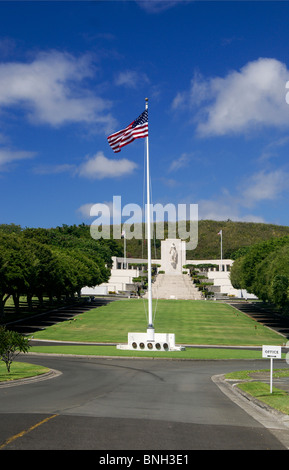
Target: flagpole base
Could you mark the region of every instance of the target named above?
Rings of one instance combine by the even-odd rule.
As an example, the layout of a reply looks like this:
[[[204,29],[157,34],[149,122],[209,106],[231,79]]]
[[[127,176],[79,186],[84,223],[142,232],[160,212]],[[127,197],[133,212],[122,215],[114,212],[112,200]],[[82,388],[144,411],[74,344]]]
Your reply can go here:
[[[148,325],[147,330],[147,341],[149,341],[154,342],[155,340],[155,331],[153,326],[152,325]]]
[[[172,351],[181,351],[186,349],[182,346],[175,345],[175,334],[159,333],[155,333],[153,328],[148,327],[147,332],[145,333],[128,333],[128,344],[121,344],[117,345],[117,349],[124,350],[147,351],[157,351],[161,352]]]

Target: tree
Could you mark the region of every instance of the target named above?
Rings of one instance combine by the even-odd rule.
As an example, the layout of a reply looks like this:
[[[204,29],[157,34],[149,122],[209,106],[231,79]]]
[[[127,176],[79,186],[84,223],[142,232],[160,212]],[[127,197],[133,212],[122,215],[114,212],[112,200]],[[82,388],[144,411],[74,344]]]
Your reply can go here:
[[[246,289],[251,293],[255,294],[260,300],[270,302],[283,310],[287,309],[289,305],[289,298],[288,294],[289,282],[289,242],[285,240],[279,239],[264,243],[254,247],[244,256],[236,260],[233,265],[231,272],[231,281],[233,286]]]
[[[273,279],[271,285],[271,294],[272,300],[277,306],[284,307],[288,302],[288,294],[289,280],[287,276],[278,274]]]
[[[231,269],[230,275],[230,279],[232,286],[236,289],[246,289],[245,284],[243,278],[243,265],[244,257],[235,260]]]
[[[0,327],[0,356],[1,360],[5,362],[8,373],[10,372],[11,365],[13,361],[21,352],[26,353],[30,347],[29,343],[29,339],[22,335],[16,332],[8,330],[4,327]]]
[[[289,245],[289,239],[287,236],[280,238],[274,238],[264,242],[251,246],[245,255],[237,258],[232,267],[231,272],[231,278],[233,286],[245,289],[249,292],[257,295],[256,292],[256,285],[259,281],[257,273],[258,272],[258,268],[261,264],[270,254],[275,252],[278,249]]]
[[[7,299],[12,295],[14,300],[16,309],[17,309],[18,303],[19,295],[24,293],[27,287],[26,274],[29,263],[29,254],[24,252],[22,248],[20,236],[15,233],[7,234],[0,233],[0,240],[1,249],[0,258],[0,318],[4,313],[4,306]]]
[[[86,286],[92,287],[108,281],[112,262],[112,256],[119,252],[119,248],[114,240],[93,240],[90,236],[89,227],[84,225],[78,226],[65,226],[54,229],[30,228],[22,230],[17,226],[0,226],[0,320],[4,315],[4,306],[8,298],[12,295],[16,311],[18,309],[20,296],[26,296],[30,308],[32,308],[32,297],[37,296],[41,304],[44,296],[48,295],[51,301],[55,295],[59,299],[64,295],[68,297],[73,297],[75,293],[80,294],[82,288]]]
[[[39,300],[41,306],[43,302],[43,296],[47,293],[49,286],[53,286],[55,279],[54,272],[55,274],[55,268],[57,261],[50,248],[47,246],[31,240],[24,239],[22,245],[23,249],[29,254],[29,265],[27,268],[26,273],[27,287],[25,292],[29,308],[32,309],[32,298],[35,294]]]
[[[289,245],[286,245],[276,250],[269,255],[267,257],[260,266],[258,270],[257,277],[260,275],[259,283],[263,283],[263,290],[267,290],[267,300],[273,303],[278,307],[282,309],[287,309],[289,304],[288,290],[289,284]]]

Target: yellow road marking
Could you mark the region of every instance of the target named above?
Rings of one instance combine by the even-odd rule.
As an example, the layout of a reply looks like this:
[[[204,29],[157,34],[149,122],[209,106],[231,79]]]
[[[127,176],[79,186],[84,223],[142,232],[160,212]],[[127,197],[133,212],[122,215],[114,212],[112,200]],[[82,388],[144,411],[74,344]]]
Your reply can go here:
[[[21,437],[30,432],[41,425],[50,420],[58,416],[58,414],[54,414],[37,423],[26,430],[24,430],[17,434],[9,438],[1,445],[0,444],[0,449],[2,449],[15,440]]]

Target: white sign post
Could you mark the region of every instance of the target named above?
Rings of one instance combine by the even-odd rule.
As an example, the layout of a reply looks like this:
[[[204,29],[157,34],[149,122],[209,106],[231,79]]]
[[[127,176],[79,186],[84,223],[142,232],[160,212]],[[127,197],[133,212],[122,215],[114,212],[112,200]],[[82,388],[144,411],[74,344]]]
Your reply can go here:
[[[272,393],[273,373],[273,359],[276,358],[280,359],[281,357],[281,346],[271,346],[263,345],[262,348],[262,357],[265,358],[270,358],[270,393]]]

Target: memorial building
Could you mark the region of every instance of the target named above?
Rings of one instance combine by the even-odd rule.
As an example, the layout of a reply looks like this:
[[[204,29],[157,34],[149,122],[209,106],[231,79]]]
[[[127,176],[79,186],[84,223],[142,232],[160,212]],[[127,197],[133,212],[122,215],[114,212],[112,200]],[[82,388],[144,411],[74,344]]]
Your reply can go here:
[[[193,281],[190,275],[190,269],[184,266],[192,265],[196,266],[198,271],[206,284],[210,284],[210,289],[211,297],[217,299],[228,298],[250,298],[255,297],[242,290],[234,289],[230,281],[230,270],[234,260],[228,259],[190,260],[186,260],[186,242],[179,239],[167,239],[161,241],[161,259],[152,259],[152,264],[155,268],[156,273],[152,287],[152,297],[160,299],[189,299],[196,300],[204,298],[199,287]],[[111,276],[108,282],[92,288],[86,287],[82,289],[82,295],[106,295],[111,294],[136,295],[137,291],[135,280],[143,274],[144,270],[142,265],[147,263],[146,259],[116,257],[112,257],[113,263],[111,271]]]

